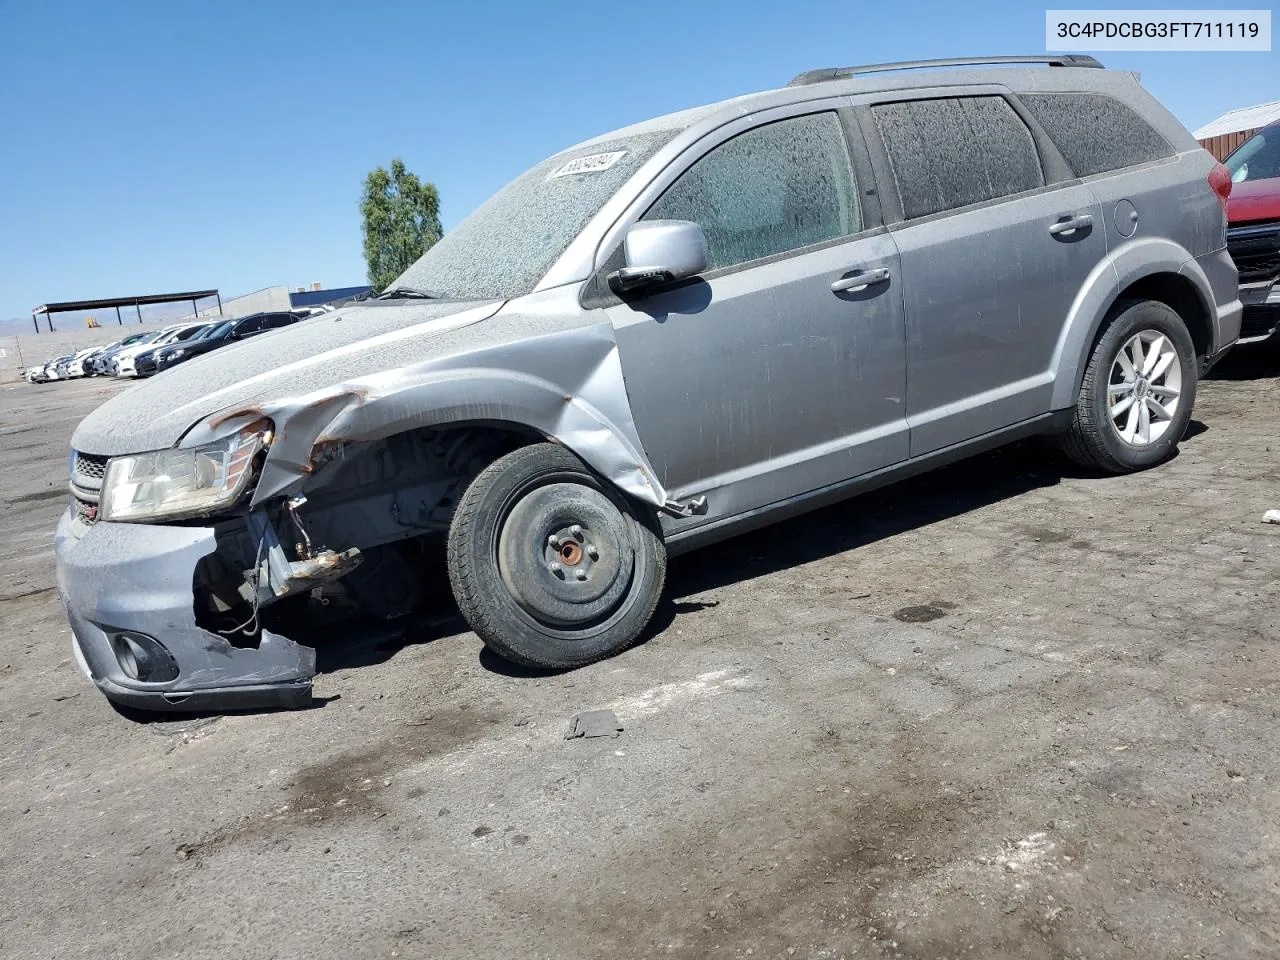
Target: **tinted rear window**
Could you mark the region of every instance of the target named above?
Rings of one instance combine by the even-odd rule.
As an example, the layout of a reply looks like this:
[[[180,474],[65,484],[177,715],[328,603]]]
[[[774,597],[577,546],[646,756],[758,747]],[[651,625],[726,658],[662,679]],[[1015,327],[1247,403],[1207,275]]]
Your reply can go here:
[[[1098,94],[1020,94],[1020,100],[1053,141],[1077,176],[1089,176],[1172,156],[1175,152],[1167,140],[1125,104],[1111,97]]]
[[[1039,188],[1045,184],[1032,134],[1007,101],[997,95],[911,101],[874,105],[871,110],[885,147],[902,200],[905,218],[910,219]]]

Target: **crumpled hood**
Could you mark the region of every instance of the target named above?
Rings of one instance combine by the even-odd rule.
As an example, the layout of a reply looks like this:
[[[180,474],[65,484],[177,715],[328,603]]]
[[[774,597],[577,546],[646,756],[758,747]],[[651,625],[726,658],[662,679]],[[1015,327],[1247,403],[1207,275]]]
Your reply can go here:
[[[358,305],[311,318],[192,359],[109,400],[84,419],[73,434],[71,447],[84,453],[111,456],[172,447],[199,420],[228,406],[267,402],[319,390],[359,376],[397,368],[427,358],[436,337],[489,318],[502,306],[503,300],[475,302],[412,302],[405,304]]]

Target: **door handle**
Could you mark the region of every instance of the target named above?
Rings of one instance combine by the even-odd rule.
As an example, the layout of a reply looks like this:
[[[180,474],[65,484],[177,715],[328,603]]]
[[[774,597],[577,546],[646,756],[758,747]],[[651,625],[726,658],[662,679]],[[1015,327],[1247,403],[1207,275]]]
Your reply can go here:
[[[1049,233],[1055,236],[1067,234],[1079,229],[1092,226],[1093,218],[1091,214],[1084,214],[1053,223],[1049,228]]]
[[[832,282],[830,288],[834,293],[849,292],[854,292],[865,289],[871,285],[886,282],[890,276],[888,268],[874,268],[868,270],[860,271]]]

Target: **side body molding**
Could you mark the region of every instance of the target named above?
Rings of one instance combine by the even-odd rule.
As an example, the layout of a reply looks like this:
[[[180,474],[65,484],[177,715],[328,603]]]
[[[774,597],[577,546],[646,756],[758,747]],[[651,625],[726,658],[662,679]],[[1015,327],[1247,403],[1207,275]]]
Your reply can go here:
[[[1050,408],[1058,410],[1074,406],[1088,360],[1088,354],[1104,318],[1123,290],[1142,278],[1160,273],[1180,275],[1192,284],[1209,317],[1216,317],[1216,307],[1212,289],[1203,271],[1190,253],[1177,243],[1161,238],[1138,238],[1116,246],[1090,273],[1073,303],[1056,346],[1051,363],[1055,376]]]
[[[461,352],[354,379],[312,393],[270,402],[227,407],[199,421],[182,439],[180,446],[197,446],[231,433],[264,416],[272,419],[277,433],[250,506],[257,506],[269,498],[295,494],[333,446],[349,441],[373,441],[413,429],[466,422],[509,423],[529,428],[567,447],[622,491],[645,502],[661,507],[668,498],[645,454],[633,420],[611,324],[606,321]]]

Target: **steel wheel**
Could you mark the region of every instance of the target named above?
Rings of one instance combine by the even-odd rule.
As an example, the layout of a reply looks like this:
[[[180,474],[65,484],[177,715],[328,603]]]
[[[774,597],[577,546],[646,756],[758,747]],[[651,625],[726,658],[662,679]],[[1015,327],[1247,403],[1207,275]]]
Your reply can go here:
[[[529,666],[558,669],[578,667],[618,653],[636,642],[656,607],[665,577],[666,555],[656,516],[640,510],[603,482],[573,454],[558,444],[540,443],[518,449],[497,460],[478,474],[461,497],[451,524],[448,543],[449,579],[461,613],[490,649],[509,660]]]
[[[525,492],[503,520],[497,546],[499,576],[519,608],[539,622],[554,629],[577,628],[605,622],[621,609],[630,587],[634,564],[632,540],[626,519],[606,495],[576,483],[553,483]]]
[[[1168,336],[1154,329],[1145,329],[1131,336],[1117,354],[1111,368],[1108,384],[1107,405],[1109,420],[1122,441],[1134,447],[1144,447],[1161,440],[1177,416],[1181,401],[1182,381],[1182,366],[1176,346]]]

